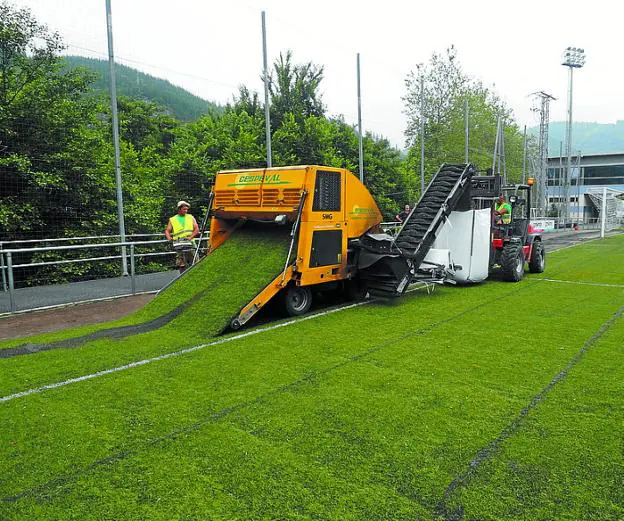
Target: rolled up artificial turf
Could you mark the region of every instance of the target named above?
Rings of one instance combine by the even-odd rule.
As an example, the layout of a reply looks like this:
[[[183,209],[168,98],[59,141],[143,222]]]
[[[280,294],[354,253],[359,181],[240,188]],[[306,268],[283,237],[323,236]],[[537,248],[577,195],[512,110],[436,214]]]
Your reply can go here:
[[[282,228],[247,226],[235,231],[223,245],[205,258],[166,288],[144,307],[122,319],[111,322],[81,327],[0,343],[0,359],[4,350],[18,353],[48,350],[52,347],[73,347],[104,338],[122,338],[160,329],[165,333],[175,335],[176,330],[189,337],[209,338],[222,332],[229,324],[231,319],[269,283],[283,270],[289,243],[288,229]]]

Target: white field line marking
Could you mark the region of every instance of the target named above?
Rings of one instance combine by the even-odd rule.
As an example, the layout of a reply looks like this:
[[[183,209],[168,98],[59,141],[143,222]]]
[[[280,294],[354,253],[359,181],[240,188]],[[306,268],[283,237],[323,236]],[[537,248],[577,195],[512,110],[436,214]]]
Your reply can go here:
[[[109,369],[50,384],[9,395],[0,397],[0,402],[4,402],[72,384],[84,381],[148,364],[154,362],[182,355],[209,347],[218,345],[241,339],[268,331],[286,327],[296,323],[302,322],[348,309],[368,304],[375,300],[371,299],[366,301],[359,302],[342,307],[329,310],[317,313],[278,324],[257,329],[204,344],[199,345],[147,359],[141,360]]]
[[[169,358],[178,356],[212,346],[218,345],[268,331],[286,327],[296,323],[314,319],[320,317],[374,302],[375,298],[366,301],[360,302],[288,321],[277,325],[261,328],[237,335],[229,337],[213,342],[196,346],[189,348],[155,357],[134,362],[121,366],[50,384],[5,396],[0,397],[0,403],[7,402],[19,398],[24,397],[65,386],[133,368]],[[593,239],[553,250],[551,252],[559,251],[595,240],[599,240],[600,238]],[[426,284],[415,288],[408,288],[407,292],[415,291],[428,288]]]
[[[624,285],[620,284],[614,284],[591,282],[577,281],[573,281],[557,279],[544,278],[540,278],[536,280],[539,280],[549,282],[571,284],[582,285],[597,286],[601,287],[624,288]]]
[[[0,403],[5,402],[73,384],[122,371],[154,362],[182,355],[209,347],[226,343],[269,331],[289,326],[297,323],[302,322],[375,302],[376,298],[359,302],[317,313],[307,316],[294,319],[278,324],[257,329],[208,343],[199,345],[174,352],[134,362],[113,368],[50,384],[5,396],[0,397]],[[414,288],[410,288],[405,292],[411,292],[426,288],[426,286],[421,286]]]
[[[558,248],[551,250],[547,250],[547,253],[552,253],[564,250],[570,248],[589,243],[601,239],[601,237],[596,237],[598,238],[589,239],[585,240],[569,245]],[[547,246],[548,244],[545,240],[545,245]]]

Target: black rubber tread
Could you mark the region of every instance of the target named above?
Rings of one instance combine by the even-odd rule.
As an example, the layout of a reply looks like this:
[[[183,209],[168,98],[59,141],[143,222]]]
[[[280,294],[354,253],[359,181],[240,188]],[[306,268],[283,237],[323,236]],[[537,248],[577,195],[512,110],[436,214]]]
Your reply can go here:
[[[427,201],[431,201],[442,202],[446,199],[448,194],[446,193],[441,193],[433,194],[429,193],[431,194],[426,194],[420,202],[422,203]]]
[[[429,198],[423,200],[418,203],[417,209],[420,209],[424,207],[430,207],[436,210],[448,199],[446,198],[437,198],[435,199]]]
[[[404,243],[408,243],[412,245],[411,247],[414,248],[418,245],[423,238],[425,236],[418,236],[420,237],[412,236],[407,236],[402,238],[399,242]]]
[[[428,227],[423,226],[417,228],[415,227],[410,229],[404,230],[403,229],[402,235],[415,237],[413,236],[420,236],[424,235],[427,231]]]
[[[411,219],[406,223],[404,228],[410,228],[414,226],[420,226],[424,225],[428,226],[431,222],[431,218],[426,218],[423,216],[419,215],[416,219]]]
[[[524,254],[521,244],[511,243],[504,247],[501,257],[501,272],[504,280],[510,282],[519,282],[524,277],[524,267],[520,275],[517,270],[518,260],[521,257],[524,266]]]
[[[424,233],[429,229],[429,225],[425,224],[420,224],[422,225],[413,225],[409,227],[404,228],[401,234],[401,235],[405,234],[406,235],[413,235],[416,233]]]
[[[397,241],[406,241],[411,242],[420,240],[425,234],[426,232],[413,231],[413,232],[401,234],[398,238],[397,236]]]
[[[431,219],[427,219],[419,218],[419,219],[412,221],[410,221],[405,225],[404,230],[407,229],[411,229],[420,227],[425,226],[429,226],[431,222]]]
[[[439,210],[441,206],[441,204],[437,204],[432,202],[431,203],[427,202],[429,203],[422,204],[417,207],[418,209],[423,211],[432,212],[432,216],[435,216]]]
[[[454,187],[457,182],[457,180],[449,179],[447,180],[437,180],[432,184],[430,188],[450,188]]]
[[[416,212],[417,211],[425,206],[435,207],[437,209],[448,199],[445,197],[440,200],[434,199],[425,199],[419,202],[416,208]]]
[[[535,241],[532,248],[531,257],[529,261],[529,269],[531,273],[540,273],[544,272],[545,268],[545,250],[543,245],[541,241]],[[540,260],[540,256],[542,257]]]

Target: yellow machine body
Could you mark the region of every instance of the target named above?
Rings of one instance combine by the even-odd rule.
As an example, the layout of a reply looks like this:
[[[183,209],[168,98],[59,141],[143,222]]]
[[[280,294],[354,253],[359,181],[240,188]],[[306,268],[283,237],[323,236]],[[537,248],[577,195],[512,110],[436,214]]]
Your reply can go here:
[[[240,317],[244,323],[281,289],[290,282],[302,286],[309,286],[351,278],[353,273],[349,267],[349,240],[357,238],[374,228],[382,222],[382,215],[371,194],[355,175],[348,170],[321,166],[295,166],[287,167],[218,172],[215,180],[210,231],[210,251],[216,250],[245,220],[264,221],[268,223],[285,222],[291,227],[297,222],[297,232],[290,257],[285,264],[284,271],[241,311]]]

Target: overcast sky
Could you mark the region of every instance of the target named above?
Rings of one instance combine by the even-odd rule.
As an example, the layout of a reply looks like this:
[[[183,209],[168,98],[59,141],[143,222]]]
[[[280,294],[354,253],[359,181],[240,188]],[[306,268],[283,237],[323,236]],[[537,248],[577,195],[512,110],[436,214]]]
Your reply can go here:
[[[357,122],[356,53],[361,53],[363,129],[388,138],[394,144],[403,148],[406,123],[403,108],[406,75],[419,63],[428,61],[433,51],[441,52],[453,43],[457,49],[459,61],[467,74],[494,88],[512,108],[519,124],[533,126],[539,123],[529,94],[541,89],[559,98],[551,104],[551,121],[566,120],[567,68],[560,65],[563,50],[568,46],[585,48],[587,59],[584,69],[574,71],[574,120],[612,123],[624,117],[624,77],[621,36],[624,4],[614,0],[594,0],[590,2],[551,0],[496,1],[476,0],[358,2],[354,1],[232,0],[111,0],[115,51],[117,61],[168,80],[204,98],[224,104],[229,101],[242,83],[262,94],[261,74],[262,64],[261,11],[266,10],[269,62],[290,48],[297,63],[311,61],[326,68],[322,87],[323,99],[331,115],[342,114],[349,123]],[[30,8],[37,18],[62,34],[71,54],[107,58],[105,0],[7,0],[17,6]]]

